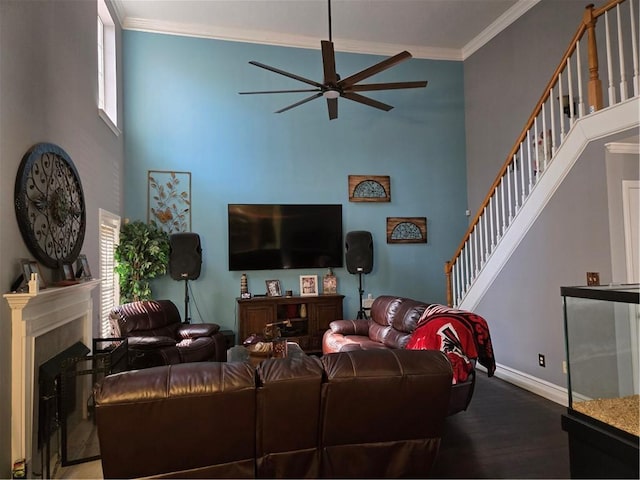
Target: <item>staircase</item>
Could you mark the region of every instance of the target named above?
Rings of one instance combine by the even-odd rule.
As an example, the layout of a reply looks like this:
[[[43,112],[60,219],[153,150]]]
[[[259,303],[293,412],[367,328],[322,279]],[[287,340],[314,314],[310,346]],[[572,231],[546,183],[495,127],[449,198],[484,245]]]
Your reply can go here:
[[[447,300],[449,305],[468,310],[473,310],[544,208],[589,143],[598,139],[639,126],[640,98],[638,56],[638,34],[636,28],[637,2],[633,0],[611,0],[599,9],[589,4],[570,44],[474,218],[452,259],[445,264],[447,283]],[[606,68],[599,69],[599,56],[606,61]],[[603,81],[608,95],[603,99]]]

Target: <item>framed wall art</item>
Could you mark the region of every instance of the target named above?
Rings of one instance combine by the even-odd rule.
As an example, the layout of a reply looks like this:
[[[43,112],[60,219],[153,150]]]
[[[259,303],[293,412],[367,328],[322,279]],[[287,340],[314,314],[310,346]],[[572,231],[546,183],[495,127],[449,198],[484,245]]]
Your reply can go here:
[[[350,202],[390,202],[391,198],[390,185],[390,176],[349,175],[348,179],[349,199]]]
[[[148,222],[154,221],[160,228],[169,234],[191,231],[191,172],[155,171],[149,170],[148,175]]]
[[[318,275],[300,275],[300,296],[318,296]]]
[[[387,243],[427,243],[427,236],[426,217],[387,217]]]

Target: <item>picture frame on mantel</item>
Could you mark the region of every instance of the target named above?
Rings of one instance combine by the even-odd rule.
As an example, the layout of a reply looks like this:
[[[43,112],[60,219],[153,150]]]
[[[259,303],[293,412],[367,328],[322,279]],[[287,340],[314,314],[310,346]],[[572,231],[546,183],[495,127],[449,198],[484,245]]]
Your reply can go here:
[[[427,221],[426,217],[387,217],[387,243],[427,243]]]
[[[348,175],[349,202],[391,202],[390,176],[372,175]]]
[[[27,285],[30,279],[32,273],[37,273],[38,277],[39,289],[45,289],[47,286],[46,282],[44,279],[39,265],[36,261],[28,259],[21,259],[21,262],[24,279],[24,284]]]

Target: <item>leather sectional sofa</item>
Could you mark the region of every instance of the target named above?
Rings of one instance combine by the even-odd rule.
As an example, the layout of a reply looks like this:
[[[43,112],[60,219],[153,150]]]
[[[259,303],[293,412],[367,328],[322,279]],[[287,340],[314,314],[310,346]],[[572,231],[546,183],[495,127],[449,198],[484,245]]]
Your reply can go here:
[[[158,367],[116,374],[105,378],[94,391],[96,417],[104,478],[158,477],[173,478],[336,478],[426,477],[437,455],[451,392],[452,367],[444,354],[433,350],[388,350],[378,349],[325,355],[321,358],[303,355],[281,359],[266,359],[255,368],[245,362],[200,362]]]
[[[451,415],[467,409],[473,394],[475,383],[475,365],[476,361],[487,367],[488,375],[492,376],[495,369],[495,363],[488,328],[484,319],[470,312],[453,309],[442,305],[430,304],[403,297],[389,296],[378,296],[372,305],[369,319],[339,320],[331,322],[330,329],[325,332],[322,343],[323,354],[351,351],[417,348],[433,348],[445,351],[453,365],[465,362],[466,371],[461,381],[454,381],[448,413]],[[428,327],[432,325],[439,326],[430,330],[427,346],[412,341],[419,327]],[[469,357],[462,360],[466,353]],[[458,369],[454,369],[454,378]]]

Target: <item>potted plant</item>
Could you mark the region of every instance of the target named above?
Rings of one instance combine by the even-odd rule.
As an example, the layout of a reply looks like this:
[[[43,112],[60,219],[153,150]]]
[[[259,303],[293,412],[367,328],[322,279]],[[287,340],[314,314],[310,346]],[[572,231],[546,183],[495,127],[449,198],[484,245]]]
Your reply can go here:
[[[119,276],[121,303],[151,299],[151,290],[149,280],[166,273],[169,256],[169,237],[167,233],[157,227],[154,221],[148,224],[141,221],[135,221],[130,223],[126,223],[121,227],[119,243],[115,249],[116,271]]]

